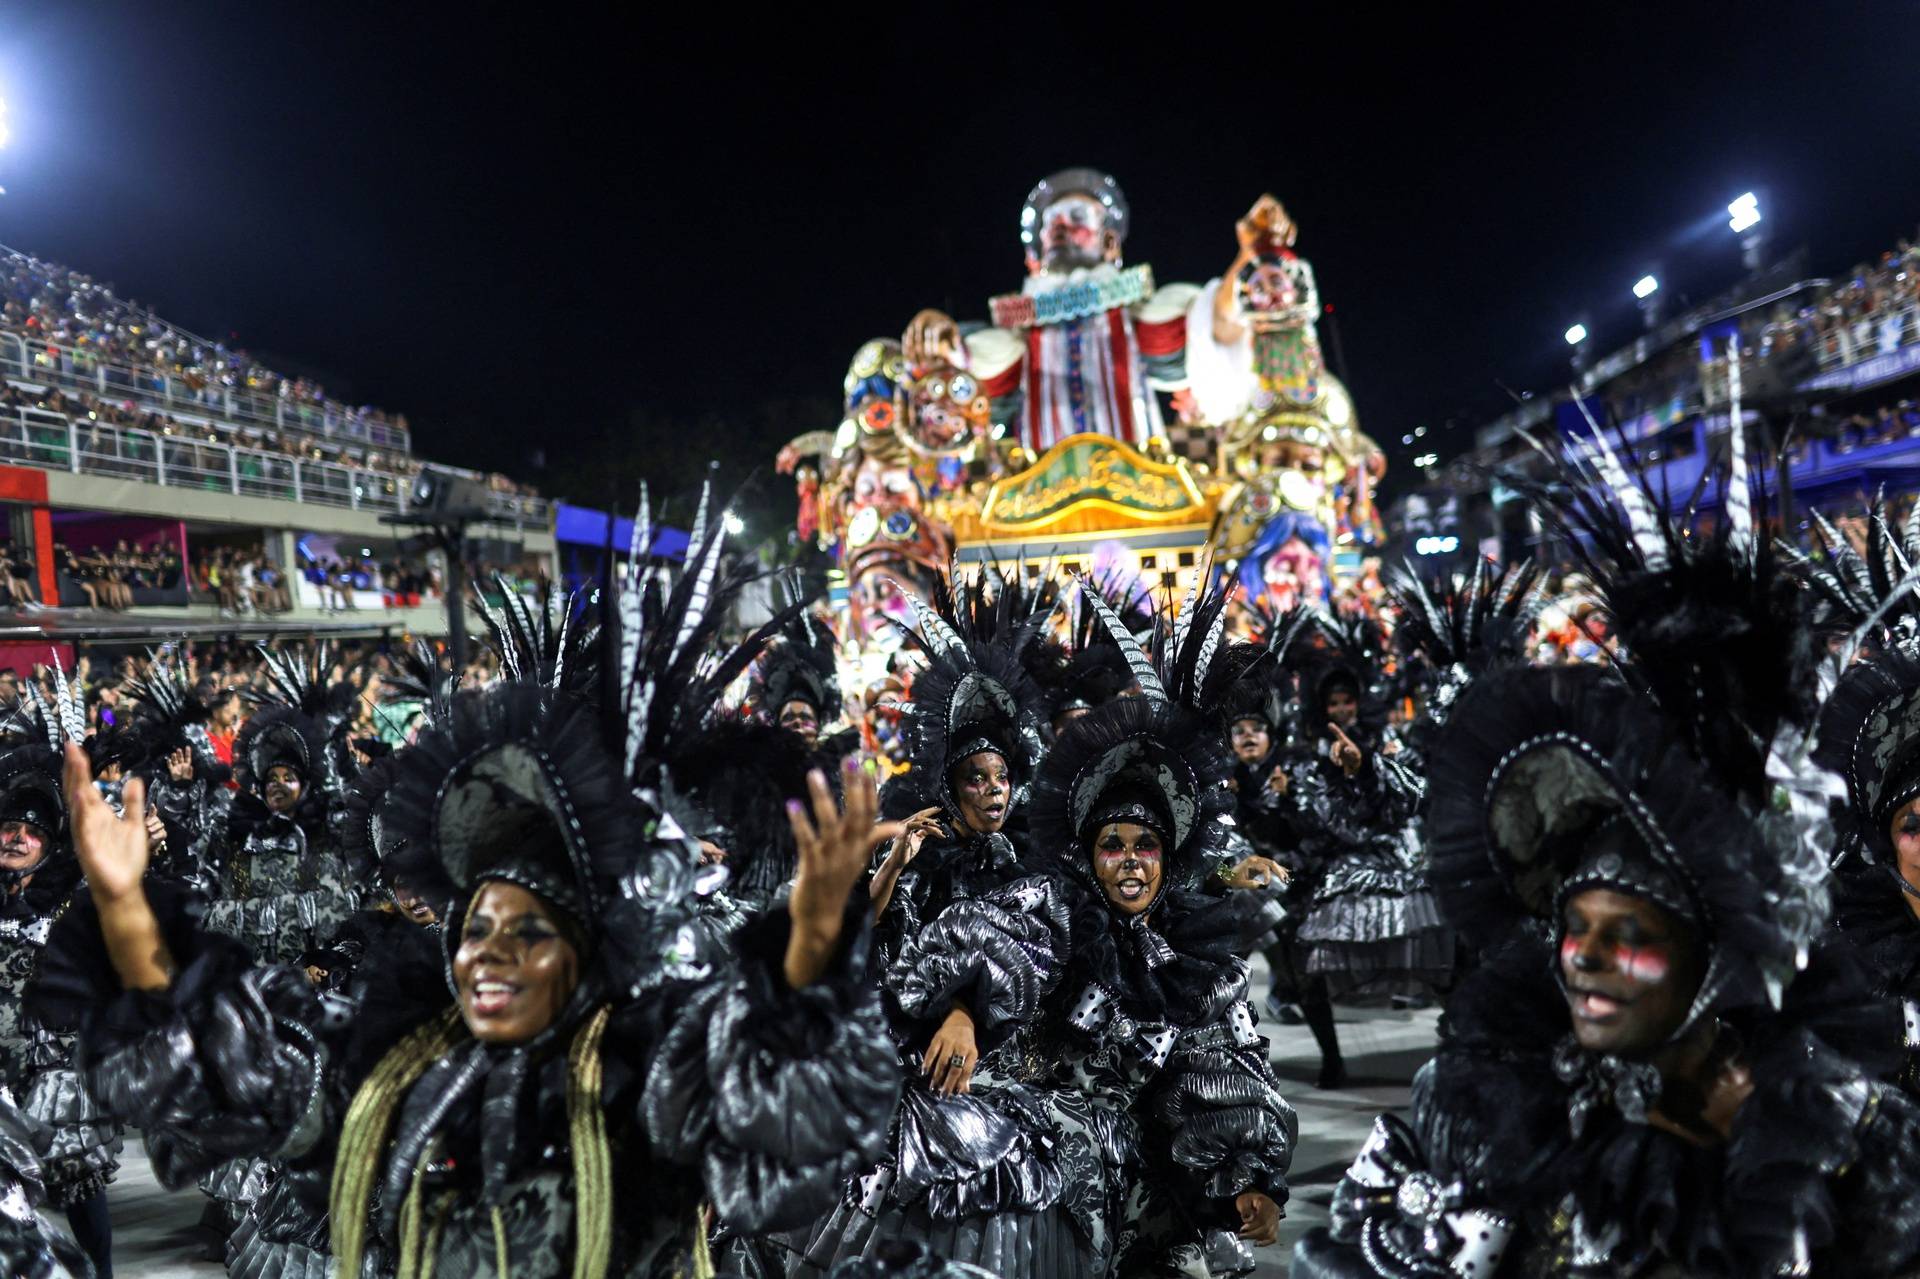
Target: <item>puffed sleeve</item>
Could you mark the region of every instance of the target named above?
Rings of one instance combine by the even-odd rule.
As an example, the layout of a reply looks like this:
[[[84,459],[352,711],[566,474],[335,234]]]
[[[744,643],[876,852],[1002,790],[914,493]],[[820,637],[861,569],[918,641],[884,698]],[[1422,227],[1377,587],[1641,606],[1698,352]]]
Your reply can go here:
[[[867,978],[866,897],[856,893],[849,906],[840,953],[821,979],[798,991],[785,984],[783,961],[790,921],[784,909],[748,923],[737,936],[740,962],[697,988],[677,1009],[651,1062],[641,1102],[643,1122],[659,1157],[700,1167],[708,1195],[724,1221],[745,1234],[800,1227],[828,1209],[850,1178],[878,1161],[902,1081],[895,1051],[885,1031],[877,992]]]
[[[1402,744],[1397,752],[1390,754],[1383,750],[1373,753],[1370,759],[1371,769],[1377,781],[1377,800],[1382,820],[1396,824],[1411,820],[1423,808],[1426,795],[1426,780],[1423,762],[1413,749]]]
[[[1033,877],[1014,881],[978,898],[955,902],[906,941],[884,977],[884,985],[903,1013],[916,1022],[936,1023],[958,1002],[972,1014],[980,1051],[990,1051],[1020,1024],[1030,1019],[1060,979],[1066,957],[1069,913],[1054,881]]]
[[[1215,1023],[1182,1031],[1153,1091],[1149,1108],[1156,1127],[1166,1135],[1168,1155],[1190,1197],[1223,1204],[1248,1191],[1260,1191],[1282,1205],[1287,1199],[1286,1175],[1298,1134],[1297,1115],[1283,1097],[1268,1060],[1268,1041],[1256,1033],[1250,1008],[1244,1000],[1234,1000]]]
[[[98,993],[79,1036],[80,1061],[88,1089],[104,1110],[144,1129],[149,1155],[161,1184],[176,1189],[225,1160],[241,1156],[296,1158],[313,1148],[324,1129],[326,1054],[313,1029],[321,1023],[321,1007],[303,973],[283,966],[254,967],[244,946],[181,924],[168,928],[168,945],[183,967],[165,991],[123,991],[111,973],[90,903],[78,902],[61,920],[42,959],[40,999],[54,1025],[62,1022],[57,1005],[77,1005],[88,988]]]

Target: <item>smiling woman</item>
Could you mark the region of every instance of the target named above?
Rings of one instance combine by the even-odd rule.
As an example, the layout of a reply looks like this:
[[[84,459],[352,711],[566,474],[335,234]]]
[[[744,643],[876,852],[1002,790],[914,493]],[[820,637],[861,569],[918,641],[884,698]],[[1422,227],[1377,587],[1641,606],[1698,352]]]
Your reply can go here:
[[[397,947],[368,950],[343,1003],[319,998],[302,970],[258,961],[149,885],[137,782],[124,820],[102,801],[79,750],[69,752],[65,779],[93,908],[70,911],[45,999],[49,1013],[88,1021],[95,1088],[146,1130],[158,1178],[171,1189],[231,1156],[273,1156],[300,1215],[301,1271],[590,1279],[695,1272],[705,1257],[705,1210],[743,1232],[792,1227],[822,1211],[854,1169],[871,1165],[899,1088],[898,1065],[864,971],[866,902],[855,891],[872,847],[888,838],[870,779],[849,773],[841,807],[817,774],[809,779],[810,805],[790,817],[799,868],[786,903],[723,941],[702,928],[698,849],[674,816],[670,760],[707,714],[719,686],[688,680],[677,661],[724,685],[753,655],[713,635],[734,587],[713,588],[711,615],[685,602],[655,600],[625,619],[605,595],[599,651],[615,715],[544,682],[558,671],[449,695],[413,743],[390,757],[386,789],[353,809],[381,873],[446,923],[425,972]],[[625,660],[614,629],[660,618],[671,633]],[[653,696],[673,669],[678,697]]]
[[[470,1033],[480,1042],[514,1044],[527,1042],[555,1023],[579,983],[580,955],[564,933],[557,913],[537,896],[514,883],[499,880],[486,882],[467,910],[465,927],[453,964],[455,986]]]

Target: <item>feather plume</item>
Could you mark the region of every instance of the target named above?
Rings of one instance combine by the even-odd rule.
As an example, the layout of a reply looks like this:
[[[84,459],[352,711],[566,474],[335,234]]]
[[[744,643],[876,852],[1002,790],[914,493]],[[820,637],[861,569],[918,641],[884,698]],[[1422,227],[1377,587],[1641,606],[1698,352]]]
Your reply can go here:
[[[1150,659],[1133,635],[1128,632],[1115,611],[1083,575],[1078,579],[1081,587],[1081,596],[1090,607],[1113,641],[1124,655],[1143,696],[1158,702],[1169,700]]]

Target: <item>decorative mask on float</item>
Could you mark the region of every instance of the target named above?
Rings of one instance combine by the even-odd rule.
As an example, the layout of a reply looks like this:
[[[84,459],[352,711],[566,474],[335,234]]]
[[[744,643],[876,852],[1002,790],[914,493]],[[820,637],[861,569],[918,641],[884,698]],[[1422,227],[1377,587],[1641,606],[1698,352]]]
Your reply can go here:
[[[844,423],[854,427],[854,440],[847,440],[844,424],[839,445],[857,444],[864,449],[867,442],[890,436],[894,430],[900,409],[901,388],[911,372],[897,340],[876,337],[862,345],[853,358],[843,381]]]
[[[974,375],[944,362],[932,366],[911,383],[908,395],[908,415],[902,437],[909,448],[921,454],[946,457],[960,453],[975,441],[988,439],[991,417],[990,402]]]
[[[911,625],[914,619],[911,603],[899,594],[891,578],[916,589],[924,588],[951,557],[950,538],[923,510],[921,489],[909,466],[868,456],[861,459],[849,490],[842,548],[842,567],[848,578],[850,606],[860,641],[892,647],[898,635],[887,619]]]

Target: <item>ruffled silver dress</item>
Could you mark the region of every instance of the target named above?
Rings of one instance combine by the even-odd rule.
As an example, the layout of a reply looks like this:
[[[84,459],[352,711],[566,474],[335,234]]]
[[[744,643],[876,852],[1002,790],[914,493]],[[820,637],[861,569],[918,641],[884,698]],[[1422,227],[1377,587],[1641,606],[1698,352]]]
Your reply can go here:
[[[1393,755],[1370,749],[1360,773],[1350,778],[1321,753],[1296,759],[1287,766],[1292,819],[1319,872],[1296,936],[1307,952],[1306,971],[1325,976],[1335,998],[1428,995],[1447,986],[1454,963],[1455,936],[1445,923],[1428,882],[1418,810],[1424,795],[1424,780],[1410,751]]]
[[[44,894],[34,882],[6,902],[0,918],[0,1055],[5,1081],[25,1115],[42,1129],[48,1145],[39,1154],[39,1177],[49,1206],[68,1208],[98,1195],[116,1174],[122,1145],[120,1123],[98,1103],[74,1062],[73,1035],[48,1029],[24,1006],[28,989],[37,975],[40,959],[52,926],[66,905],[64,893]]]

